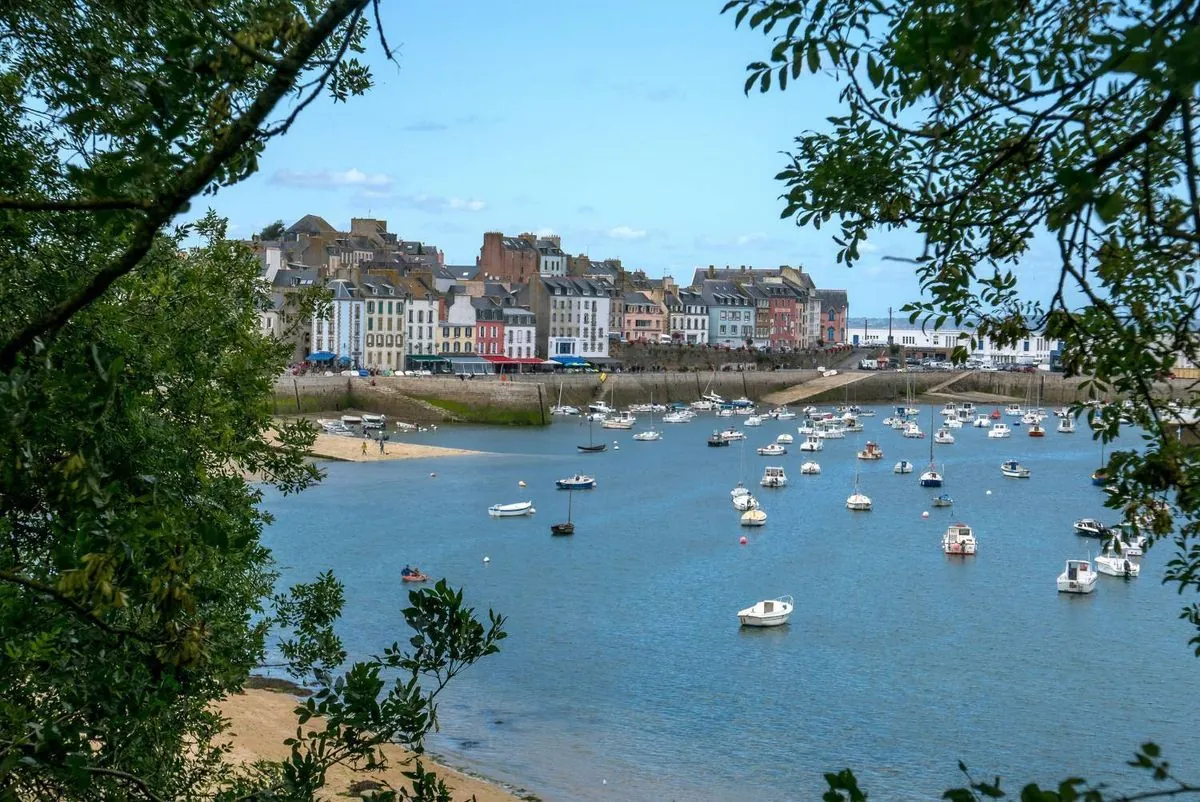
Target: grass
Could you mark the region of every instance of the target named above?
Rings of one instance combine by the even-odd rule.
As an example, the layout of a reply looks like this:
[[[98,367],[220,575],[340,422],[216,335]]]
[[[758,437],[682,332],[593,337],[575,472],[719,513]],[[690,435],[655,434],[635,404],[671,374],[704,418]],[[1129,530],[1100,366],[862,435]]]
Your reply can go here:
[[[463,422],[479,423],[499,425],[542,425],[543,421],[541,409],[533,408],[487,407],[473,406],[451,400],[428,397],[418,397],[423,401],[446,411]]]

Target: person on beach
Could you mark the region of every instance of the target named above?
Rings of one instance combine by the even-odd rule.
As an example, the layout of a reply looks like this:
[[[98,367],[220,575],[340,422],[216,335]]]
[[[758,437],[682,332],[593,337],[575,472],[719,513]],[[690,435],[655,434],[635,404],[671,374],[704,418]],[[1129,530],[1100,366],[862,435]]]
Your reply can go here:
[[[385,453],[385,444],[382,435],[379,439],[379,450],[381,455]]]
[[[367,453],[367,447],[365,442],[363,442],[361,448],[361,452],[364,457]]]

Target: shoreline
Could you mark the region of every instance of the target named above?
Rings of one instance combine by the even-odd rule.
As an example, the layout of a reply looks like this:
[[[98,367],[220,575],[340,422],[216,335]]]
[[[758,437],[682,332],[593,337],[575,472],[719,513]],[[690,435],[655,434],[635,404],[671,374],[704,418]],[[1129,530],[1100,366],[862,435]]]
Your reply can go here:
[[[349,437],[319,432],[309,452],[310,457],[352,462],[371,462],[459,456],[484,456],[487,452],[384,440],[382,453],[377,440],[358,437]]]
[[[218,705],[220,713],[230,721],[230,727],[222,736],[231,747],[227,759],[234,764],[247,764],[259,759],[284,760],[291,751],[282,741],[294,733],[296,721],[293,711],[299,700],[287,691],[248,688],[240,694],[231,695]],[[443,759],[427,752],[423,757],[424,762],[442,778],[450,789],[455,802],[464,802],[472,797],[479,802],[540,802],[540,797],[524,789],[518,789],[464,769],[449,766]],[[387,770],[374,772],[353,772],[340,765],[329,770],[322,798],[351,797],[350,787],[353,783],[368,780],[388,783],[391,787],[411,789],[411,785],[402,773],[413,753],[398,745],[389,744],[381,747],[389,763]]]

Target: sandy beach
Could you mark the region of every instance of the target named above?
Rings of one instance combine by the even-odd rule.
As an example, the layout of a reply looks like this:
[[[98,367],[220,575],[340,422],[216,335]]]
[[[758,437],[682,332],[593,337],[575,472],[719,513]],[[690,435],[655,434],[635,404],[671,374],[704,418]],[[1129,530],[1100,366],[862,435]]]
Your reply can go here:
[[[260,759],[284,759],[290,750],[281,742],[295,731],[296,719],[293,713],[297,700],[288,693],[252,689],[229,698],[220,705],[220,711],[232,722],[228,733],[232,747],[227,759],[240,764]],[[351,782],[371,779],[386,782],[395,788],[412,788],[401,774],[406,768],[404,761],[412,754],[397,746],[388,746],[383,748],[390,764],[386,772],[356,773],[338,765],[328,773],[328,782],[323,799],[346,798]],[[468,800],[473,796],[478,802],[515,802],[521,798],[496,785],[437,765],[436,772],[450,787],[456,802]]]
[[[385,440],[382,454],[377,441],[318,432],[310,453],[315,457],[358,462],[411,459],[435,457],[478,455],[483,452]]]

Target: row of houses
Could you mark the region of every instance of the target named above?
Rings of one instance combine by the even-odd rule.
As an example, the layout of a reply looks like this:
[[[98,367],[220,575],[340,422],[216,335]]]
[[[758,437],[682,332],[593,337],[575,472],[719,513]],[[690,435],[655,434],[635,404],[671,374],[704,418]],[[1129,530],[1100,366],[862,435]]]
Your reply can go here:
[[[810,275],[799,268],[698,268],[685,288],[669,276],[651,279],[641,270],[628,271],[616,259],[599,260],[565,254],[557,237],[510,236],[487,232],[476,265],[448,265],[438,248],[388,234],[385,220],[354,219],[349,232],[338,233],[322,219],[310,214],[270,239],[257,238],[249,243],[261,256],[272,302],[261,320],[264,331],[294,344],[296,359],[335,359],[356,367],[390,370],[410,369],[427,360],[450,356],[489,363],[539,363],[548,359],[576,359],[604,365],[612,342],[670,343],[791,351],[847,341],[848,297],[845,290],[818,290]],[[328,300],[309,309],[302,300],[317,287]]]

